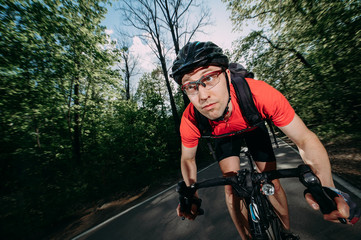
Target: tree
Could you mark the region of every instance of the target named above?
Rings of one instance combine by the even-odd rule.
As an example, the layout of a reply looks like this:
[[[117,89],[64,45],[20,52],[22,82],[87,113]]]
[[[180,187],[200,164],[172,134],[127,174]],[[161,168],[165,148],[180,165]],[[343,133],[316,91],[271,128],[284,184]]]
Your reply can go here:
[[[330,129],[337,130],[341,122],[346,128],[351,126],[353,121],[360,122],[360,117],[356,113],[360,111],[360,87],[357,82],[361,75],[355,70],[361,66],[361,60],[357,57],[361,52],[359,37],[361,22],[359,16],[361,5],[359,1],[310,1],[240,1],[228,0],[228,6],[232,11],[232,20],[236,30],[241,30],[242,23],[249,20],[253,20],[258,23],[260,27],[259,31],[255,31],[243,39],[239,40],[238,50],[233,54],[236,59],[242,56],[246,58],[247,63],[259,77],[270,82],[286,94],[299,114],[311,125],[316,126],[325,125]],[[330,119],[330,113],[336,117]]]
[[[162,12],[165,25],[170,33],[176,55],[178,55],[180,48],[181,44],[185,45],[187,43],[191,40],[195,33],[199,31],[205,26],[209,24],[209,13],[208,9],[202,9],[199,16],[197,20],[195,20],[195,24],[188,29],[188,27],[191,25],[188,23],[189,17],[190,8],[199,6],[195,5],[194,7],[194,1],[192,0],[185,2],[181,0],[170,0],[172,1],[164,0],[157,0],[157,3],[160,8]],[[189,100],[186,94],[182,93],[184,104],[186,107],[189,103]],[[183,36],[184,40],[180,41]]]
[[[125,99],[128,100],[131,98],[130,93],[131,77],[136,75],[139,74],[139,69],[136,69],[139,59],[137,56],[133,56],[129,49],[129,45],[125,39],[123,34],[123,39],[119,39],[118,42],[117,47],[120,51],[120,54],[122,61],[121,65],[117,66],[122,70],[124,78],[124,82],[125,90],[126,94]]]
[[[169,49],[174,48],[176,53],[179,51],[180,37],[184,37],[185,43],[191,39],[195,32],[199,30],[200,27],[204,26],[207,14],[203,13],[200,20],[198,20],[196,26],[190,30],[188,30],[187,18],[185,18],[193,2],[192,0],[185,3],[182,1],[176,0],[172,1],[164,0],[140,0],[136,1],[123,1],[123,6],[119,7],[121,9],[126,23],[140,32],[139,37],[145,41],[151,48],[160,62],[169,95],[172,112],[175,127],[177,134],[179,131],[179,117],[174,100],[171,86],[168,75],[167,58],[167,53]],[[172,48],[167,44],[170,35],[173,43]],[[181,26],[185,26],[185,30],[181,31],[180,32]]]
[[[3,1],[0,5],[0,91],[2,97],[0,101],[1,111],[0,120],[1,196],[0,200],[1,212],[7,212],[0,217],[2,234],[12,236],[9,238],[33,238],[39,227],[58,221],[62,217],[66,217],[73,202],[78,202],[89,186],[84,178],[88,161],[83,161],[82,155],[89,147],[88,130],[97,131],[91,124],[98,116],[96,111],[103,110],[103,103],[117,86],[118,73],[110,68],[114,62],[114,55],[104,48],[106,36],[100,22],[105,12],[104,1],[60,1],[56,0],[34,1],[21,0],[23,1]]]
[[[103,47],[107,42],[106,36],[104,32],[104,27],[100,26],[100,22],[106,10],[105,8],[100,6],[103,1],[89,1],[69,2],[65,1],[60,13],[63,16],[60,23],[62,32],[59,39],[63,46],[67,51],[63,54],[63,58],[70,64],[65,65],[66,71],[63,77],[64,88],[67,92],[69,130],[72,134],[74,157],[77,162],[81,163],[81,155],[82,142],[81,144],[83,122],[87,116],[88,104],[91,104],[92,98],[97,97],[99,89],[97,85],[107,83],[112,84],[113,78],[115,71],[108,69],[115,59],[115,55],[109,53]]]
[[[153,70],[151,74],[145,73],[140,80],[139,85],[137,89],[136,97],[137,101],[139,101],[141,105],[139,106],[143,109],[146,109],[159,115],[160,116],[164,117],[168,116],[167,111],[168,106],[166,106],[166,102],[169,102],[169,98],[168,96],[166,87],[164,83],[162,71],[160,67],[156,68],[158,69]]]

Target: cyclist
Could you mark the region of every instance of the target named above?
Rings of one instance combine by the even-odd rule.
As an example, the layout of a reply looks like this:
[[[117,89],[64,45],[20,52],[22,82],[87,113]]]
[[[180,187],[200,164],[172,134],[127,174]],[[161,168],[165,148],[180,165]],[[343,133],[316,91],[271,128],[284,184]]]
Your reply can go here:
[[[194,107],[203,115],[209,119],[214,135],[221,135],[246,129],[245,133],[238,135],[231,135],[221,138],[216,138],[215,143],[216,156],[221,170],[224,176],[235,175],[240,168],[240,162],[239,158],[241,139],[244,138],[257,166],[259,171],[267,171],[276,169],[276,161],[268,133],[262,127],[250,128],[242,115],[234,89],[230,81],[231,77],[229,69],[229,59],[218,46],[211,42],[192,42],[185,45],[180,51],[173,63],[171,76],[188,96],[190,103],[184,111],[181,122],[180,129],[182,143],[181,168],[183,179],[188,187],[197,181],[196,153],[199,139],[201,135],[196,123]],[[258,110],[264,119],[269,119],[296,144],[304,162],[310,165],[312,169],[320,179],[323,186],[334,188],[329,159],[326,151],[316,135],[308,129],[283,95],[271,86],[262,81],[246,78]],[[227,206],[231,217],[242,239],[251,238],[248,228],[246,209],[240,200],[233,193],[231,186],[225,186],[225,194]],[[290,229],[286,195],[279,181],[274,179],[275,193],[270,199],[281,221],[286,232]],[[335,198],[338,210],[323,216],[326,220],[335,221],[339,218],[349,218],[349,207],[343,198]],[[181,212],[178,205],[177,215],[192,220],[196,218],[200,204],[198,193],[195,194],[191,202],[191,212]],[[306,194],[306,200],[316,211],[319,207],[310,194]],[[354,218],[352,224],[358,219]]]

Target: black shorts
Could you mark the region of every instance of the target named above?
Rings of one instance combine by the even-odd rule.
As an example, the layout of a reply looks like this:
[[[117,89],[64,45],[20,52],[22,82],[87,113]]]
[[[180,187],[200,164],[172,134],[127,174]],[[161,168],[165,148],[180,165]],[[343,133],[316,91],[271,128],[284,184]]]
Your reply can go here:
[[[241,146],[245,142],[254,160],[254,161],[265,162],[269,162],[276,161],[268,131],[265,126],[261,126],[252,131],[241,134],[228,137],[221,138],[215,139],[215,149],[217,160],[218,162],[225,158],[232,156],[238,156],[239,158]]]

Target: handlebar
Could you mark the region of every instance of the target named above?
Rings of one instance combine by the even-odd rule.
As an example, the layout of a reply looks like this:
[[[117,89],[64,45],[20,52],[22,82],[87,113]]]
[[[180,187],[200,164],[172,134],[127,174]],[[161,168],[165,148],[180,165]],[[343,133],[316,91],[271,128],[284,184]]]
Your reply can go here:
[[[245,169],[240,170],[236,176],[216,178],[207,180],[193,184],[191,189],[197,190],[203,188],[226,185],[231,185],[236,192],[240,197],[245,196],[250,196],[252,191],[253,186],[269,182],[275,179],[298,177],[300,181],[307,189],[311,194],[319,205],[320,209],[323,214],[328,214],[337,209],[337,207],[333,199],[337,194],[330,196],[325,192],[318,177],[314,174],[309,166],[305,164],[301,164],[296,168],[276,170],[261,173],[251,172],[249,170]],[[347,223],[346,219],[342,218],[338,218],[341,223]]]

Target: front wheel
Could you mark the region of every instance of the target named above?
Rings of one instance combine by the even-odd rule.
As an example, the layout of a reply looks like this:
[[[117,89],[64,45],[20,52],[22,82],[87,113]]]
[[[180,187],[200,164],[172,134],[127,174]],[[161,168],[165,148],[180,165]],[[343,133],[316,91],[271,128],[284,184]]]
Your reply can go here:
[[[248,215],[251,232],[253,239],[262,240],[282,240],[281,233],[281,225],[280,221],[267,197],[259,193],[252,197],[248,205]]]

